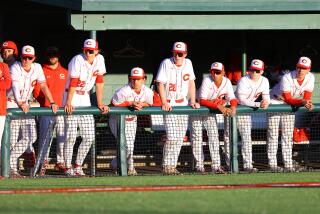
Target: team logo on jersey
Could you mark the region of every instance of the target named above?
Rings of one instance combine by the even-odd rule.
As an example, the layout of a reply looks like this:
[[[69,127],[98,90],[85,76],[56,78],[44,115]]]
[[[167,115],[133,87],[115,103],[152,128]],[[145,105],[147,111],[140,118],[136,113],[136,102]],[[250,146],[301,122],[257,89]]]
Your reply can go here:
[[[65,79],[65,74],[61,73],[60,75],[59,73],[60,79]]]
[[[32,80],[31,86],[34,87],[36,85],[37,81],[38,80],[34,80],[33,82]]]
[[[80,81],[79,79],[77,86],[80,87],[84,87],[86,82],[84,81]]]
[[[185,74],[183,77],[184,82],[185,81],[189,80],[190,76],[190,74]]]
[[[218,96],[218,100],[219,99],[225,100],[226,98],[226,94],[221,94]]]

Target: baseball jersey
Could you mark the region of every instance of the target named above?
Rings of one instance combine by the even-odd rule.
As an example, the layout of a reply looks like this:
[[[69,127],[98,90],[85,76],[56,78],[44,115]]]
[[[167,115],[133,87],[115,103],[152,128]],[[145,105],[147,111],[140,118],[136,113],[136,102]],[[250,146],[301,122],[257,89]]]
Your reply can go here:
[[[228,101],[235,99],[235,96],[231,82],[228,78],[224,77],[223,76],[222,81],[221,86],[217,87],[211,75],[204,78],[201,85],[200,90],[198,94],[198,99],[212,100],[215,99],[223,99]]]
[[[46,80],[47,85],[51,93],[56,104],[60,107],[62,107],[62,100],[65,90],[65,85],[67,81],[68,75],[68,71],[59,64],[56,69],[52,69],[49,65],[43,65],[43,69]],[[50,107],[50,102],[46,99],[44,94],[43,93],[40,88],[40,84],[37,83],[35,87],[33,92],[34,96],[40,104],[41,107]]]
[[[12,80],[12,90],[9,91],[7,95],[8,100],[7,105],[8,108],[18,108],[17,102],[26,102],[26,104],[30,104],[28,102],[31,97],[34,87],[37,83],[42,84],[40,83],[45,83],[46,81],[41,65],[37,63],[33,63],[31,64],[31,68],[28,72],[23,69],[21,62],[16,62],[10,67],[10,71]]]
[[[6,115],[6,105],[7,101],[6,92],[11,86],[11,78],[9,68],[7,64],[0,62],[0,70],[2,73],[0,80],[0,116]],[[1,132],[0,134],[1,136]]]
[[[114,94],[111,101],[113,105],[119,105],[127,101],[132,102],[137,102],[137,101],[149,103],[147,104],[151,105],[153,104],[153,91],[149,88],[144,85],[143,85],[139,94],[138,94],[133,90],[129,84],[126,84],[125,86],[117,90]]]
[[[166,93],[166,98],[169,100],[176,100],[184,98],[186,98],[188,94],[189,84],[189,80],[195,80],[195,77],[193,68],[191,60],[186,58],[183,63],[182,66],[176,66],[174,63],[174,58],[172,57],[163,60],[160,65],[156,79],[156,81],[164,84]]]
[[[260,107],[260,102],[255,102],[261,95],[263,100],[270,100],[269,89],[269,83],[268,79],[262,76],[257,80],[259,81],[253,81],[250,77],[250,75],[246,75],[239,80],[236,91],[236,97],[238,98],[239,104],[244,105],[251,107]]]
[[[271,99],[273,99],[279,102],[275,102],[277,103],[284,103],[283,101],[284,99],[282,95],[285,92],[290,92],[292,97],[296,99],[302,99],[305,91],[312,92],[314,88],[314,85],[315,79],[314,75],[310,72],[306,75],[301,85],[298,82],[296,78],[297,71],[295,70],[282,76],[281,82],[274,86],[270,93]]]
[[[75,89],[75,92],[73,96],[71,105],[76,106],[91,106],[90,98],[89,94],[91,90],[95,84],[97,75],[102,75],[106,73],[105,61],[103,56],[99,54],[95,57],[92,64],[88,63],[84,54],[79,54],[73,57],[68,66],[69,77],[66,85],[66,89],[68,89],[70,84],[70,78],[79,78],[78,84]],[[66,95],[65,100],[66,102]]]

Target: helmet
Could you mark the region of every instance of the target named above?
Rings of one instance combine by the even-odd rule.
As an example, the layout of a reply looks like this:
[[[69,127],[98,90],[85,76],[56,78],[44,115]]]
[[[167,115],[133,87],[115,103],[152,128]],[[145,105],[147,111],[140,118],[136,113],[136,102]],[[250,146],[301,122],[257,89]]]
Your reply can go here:
[[[1,47],[1,51],[4,49],[12,49],[14,50],[14,54],[17,58],[18,54],[18,50],[16,44],[12,41],[6,41],[2,43]]]

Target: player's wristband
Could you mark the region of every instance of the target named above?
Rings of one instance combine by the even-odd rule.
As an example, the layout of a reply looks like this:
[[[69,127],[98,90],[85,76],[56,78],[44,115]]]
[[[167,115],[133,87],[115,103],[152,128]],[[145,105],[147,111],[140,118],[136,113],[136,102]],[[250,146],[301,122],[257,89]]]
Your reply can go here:
[[[50,102],[50,106],[53,107],[51,106],[57,103],[53,102]]]

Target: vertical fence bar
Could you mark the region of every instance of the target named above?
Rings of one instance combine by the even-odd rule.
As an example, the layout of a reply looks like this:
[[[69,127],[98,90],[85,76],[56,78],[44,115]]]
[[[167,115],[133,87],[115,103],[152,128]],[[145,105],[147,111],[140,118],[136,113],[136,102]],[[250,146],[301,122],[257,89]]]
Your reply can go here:
[[[2,139],[1,160],[1,173],[3,177],[9,177],[10,167],[10,126],[11,118],[8,116],[6,116],[6,118],[3,135]]]
[[[91,176],[95,176],[96,174],[96,141],[95,139],[93,143],[92,142],[91,151],[91,164],[90,162],[91,166],[90,169]],[[94,138],[96,139],[96,137]]]
[[[231,153],[230,151],[231,158],[230,156],[231,162],[231,171],[235,173],[237,173],[239,172],[238,163],[238,137],[236,120],[236,116],[232,116],[234,117],[229,117],[229,128],[231,136],[230,139],[230,147]]]
[[[118,133],[118,146],[119,144],[118,151],[118,170],[121,176],[127,176],[127,152],[126,148],[125,129],[125,115],[121,114],[118,118],[118,130],[117,135]]]

